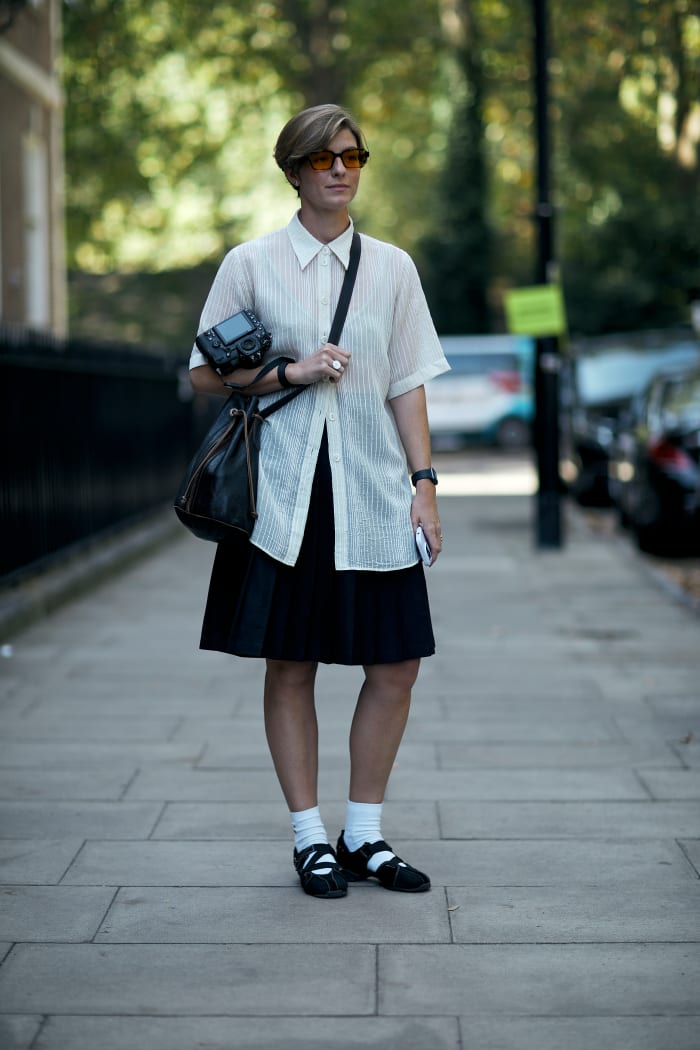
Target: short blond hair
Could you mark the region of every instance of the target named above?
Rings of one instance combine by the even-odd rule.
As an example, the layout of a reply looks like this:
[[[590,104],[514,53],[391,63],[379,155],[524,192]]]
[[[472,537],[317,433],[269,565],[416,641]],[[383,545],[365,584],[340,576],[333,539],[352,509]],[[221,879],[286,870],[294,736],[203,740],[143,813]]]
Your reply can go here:
[[[284,172],[297,173],[305,157],[310,153],[325,149],[336,135],[343,129],[349,130],[353,135],[359,148],[365,149],[366,145],[361,128],[350,112],[339,106],[332,104],[323,104],[306,109],[291,118],[280,132],[274,151],[275,161]]]

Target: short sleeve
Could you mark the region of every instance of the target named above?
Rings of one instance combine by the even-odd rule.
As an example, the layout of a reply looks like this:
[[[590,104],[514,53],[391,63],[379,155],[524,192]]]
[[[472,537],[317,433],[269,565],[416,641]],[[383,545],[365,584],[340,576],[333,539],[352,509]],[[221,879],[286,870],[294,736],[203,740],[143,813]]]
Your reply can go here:
[[[399,254],[399,272],[391,339],[389,347],[390,380],[387,398],[391,399],[418,387],[438,375],[450,369],[445,357],[432,320],[417,270],[410,256],[401,250]]]
[[[243,261],[242,253],[239,248],[234,248],[224,258],[212,284],[201,315],[197,331],[197,335],[243,309],[248,308],[253,298],[249,279]],[[189,368],[192,369],[208,363],[194,343],[190,357]]]

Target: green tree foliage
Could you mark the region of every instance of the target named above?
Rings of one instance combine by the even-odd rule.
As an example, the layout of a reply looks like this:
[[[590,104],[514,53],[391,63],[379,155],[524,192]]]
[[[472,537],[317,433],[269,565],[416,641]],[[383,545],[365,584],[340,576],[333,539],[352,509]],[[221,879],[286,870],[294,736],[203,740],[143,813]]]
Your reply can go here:
[[[275,138],[284,121],[302,105],[334,100],[351,105],[369,130],[374,164],[367,171],[368,201],[373,198],[374,183],[396,182],[395,164],[413,157],[432,125],[430,88],[434,58],[435,13],[430,3],[405,0],[406,18],[395,24],[392,4],[385,10],[366,0],[348,5],[320,0],[203,3],[199,0],[160,0],[146,5],[137,0],[74,0],[66,5],[64,21],[68,190],[67,209],[70,264],[97,273],[127,268],[164,269],[222,255],[226,247],[286,220],[294,200],[271,159]],[[372,228],[381,236],[394,234],[400,216],[380,190]],[[412,168],[419,185],[440,166],[438,160]],[[396,239],[405,243],[425,227],[413,219]],[[420,214],[404,175],[406,210]]]
[[[68,177],[67,214],[70,264],[99,273],[118,268],[162,269],[190,264],[219,253],[243,233],[247,216],[255,208],[257,186],[273,173],[270,141],[285,108],[281,79],[260,53],[250,16],[239,15],[235,5],[161,0],[145,5],[136,0],[75,0],[64,9],[64,73],[67,99],[66,146]]]
[[[272,147],[282,123],[301,106],[332,100],[351,106],[368,134],[371,157],[353,213],[361,228],[400,245],[415,254],[442,330],[482,331],[501,325],[500,300],[503,289],[534,280],[533,172],[532,7],[528,0],[308,0],[66,0],[64,7],[68,239],[70,265],[86,273],[155,272],[215,263],[232,244],[285,223],[296,201],[273,164]],[[550,2],[553,167],[556,213],[555,231],[572,330],[589,332],[685,319],[688,289],[700,284],[697,272],[700,19],[697,0],[592,0],[584,7]]]
[[[488,301],[491,255],[491,232],[486,213],[487,179],[485,156],[484,79],[481,42],[476,4],[468,0],[452,0],[443,3],[443,28],[453,48],[456,71],[453,95],[454,101],[444,168],[439,181],[439,195],[435,210],[434,229],[421,246],[426,264],[426,287],[436,325],[443,333],[487,332],[490,327]]]
[[[700,7],[689,0],[622,0],[613,7],[597,2],[580,13],[575,35],[560,8],[553,27],[561,55],[555,69],[557,156],[556,186],[559,215],[559,247],[571,328],[590,333],[674,323],[687,316],[689,292],[699,286],[700,172],[698,149],[700,134]]]

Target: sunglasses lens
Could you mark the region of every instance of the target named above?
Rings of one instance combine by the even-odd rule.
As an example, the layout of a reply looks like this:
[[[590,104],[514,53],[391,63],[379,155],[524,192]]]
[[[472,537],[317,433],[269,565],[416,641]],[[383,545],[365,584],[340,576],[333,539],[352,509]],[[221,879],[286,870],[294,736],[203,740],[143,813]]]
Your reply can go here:
[[[313,170],[329,170],[333,165],[335,159],[334,154],[329,151],[318,151],[308,155],[308,160],[310,165]]]

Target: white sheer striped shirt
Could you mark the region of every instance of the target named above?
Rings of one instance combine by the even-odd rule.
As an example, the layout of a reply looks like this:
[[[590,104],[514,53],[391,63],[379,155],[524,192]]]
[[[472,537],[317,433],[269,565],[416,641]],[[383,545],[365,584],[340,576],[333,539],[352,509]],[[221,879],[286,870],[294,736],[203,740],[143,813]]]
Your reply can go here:
[[[269,419],[262,432],[257,519],[251,542],[277,560],[291,565],[296,562],[304,533],[315,466],[325,426],[327,431],[333,490],[336,569],[387,571],[408,567],[418,561],[410,517],[412,493],[405,455],[388,401],[448,369],[413,261],[403,250],[361,234],[362,253],[357,278],[340,344],[353,354],[340,383],[318,382]],[[253,309],[273,335],[272,354],[304,359],[327,341],[349,256],[353,227],[326,246],[309,234],[296,215],[287,227],[234,248],[226,256],[214,280],[201,317],[199,332],[245,308]],[[190,359],[190,368],[207,363],[195,346]],[[260,399],[264,405],[283,395],[276,392]]]

